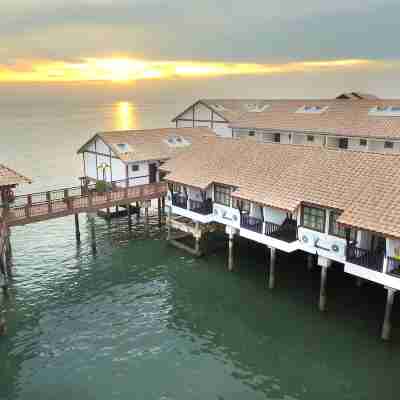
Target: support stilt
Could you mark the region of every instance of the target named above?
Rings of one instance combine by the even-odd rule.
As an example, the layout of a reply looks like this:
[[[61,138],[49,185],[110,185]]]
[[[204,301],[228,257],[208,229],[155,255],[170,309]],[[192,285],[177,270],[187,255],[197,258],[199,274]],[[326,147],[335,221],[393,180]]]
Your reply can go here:
[[[136,202],[137,218],[137,223],[140,219],[140,214],[141,210],[140,203],[138,202]]]
[[[96,237],[95,224],[94,217],[90,215],[89,219],[91,235],[91,246],[93,254],[97,254]]]
[[[164,219],[166,214],[165,211],[165,196],[163,196],[162,199],[162,218]]]
[[[167,224],[167,240],[170,241],[171,239],[171,222],[172,211],[172,207],[170,206],[168,207],[168,211]]]
[[[313,269],[315,261],[315,256],[312,254],[308,254],[307,259],[307,266],[309,271],[311,271]]]
[[[274,289],[275,285],[275,275],[276,255],[276,248],[271,247],[270,250],[270,265],[269,272],[268,285],[269,289]]]
[[[131,209],[131,204],[129,204],[125,207],[127,207],[128,219],[128,227],[129,231],[132,231],[132,226]]]
[[[321,279],[320,288],[319,307],[320,311],[325,311],[326,309],[326,296],[327,298],[326,289],[328,269],[328,267],[327,266],[323,266],[322,268],[321,266]]]
[[[162,199],[158,198],[157,206],[158,212],[158,223],[160,229],[162,225],[162,215],[161,204],[161,200]]]
[[[75,231],[76,241],[79,245],[81,241],[80,236],[80,235],[79,216],[80,215],[76,214],[74,215],[75,223]]]
[[[148,233],[149,229],[149,220],[148,205],[146,201],[145,208],[145,230],[146,234]]]
[[[363,284],[363,279],[358,277],[356,279],[356,284],[358,288],[361,288]]]
[[[115,207],[116,216],[118,217],[119,211],[119,207],[117,204]]]
[[[229,271],[233,271],[234,267],[234,235],[231,231],[229,234],[229,246],[228,265],[228,269]]]
[[[13,274],[12,273],[11,266],[12,268],[12,251],[10,239],[10,238],[9,234],[6,239],[5,250],[5,261],[7,273],[9,275]]]
[[[388,340],[390,339],[391,329],[391,313],[394,300],[394,295],[395,297],[396,290],[391,288],[387,288],[388,293],[387,294],[387,299],[385,311],[384,320],[382,328],[382,332],[381,336],[383,340]]]
[[[200,228],[200,224],[201,223],[197,222],[195,224],[196,233],[195,240],[195,254],[199,256],[201,255],[200,246],[201,232]]]

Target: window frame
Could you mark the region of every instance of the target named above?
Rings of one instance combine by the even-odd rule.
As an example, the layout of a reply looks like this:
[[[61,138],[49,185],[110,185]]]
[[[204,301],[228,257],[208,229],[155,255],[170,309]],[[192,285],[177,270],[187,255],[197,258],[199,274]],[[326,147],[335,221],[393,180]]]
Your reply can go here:
[[[301,224],[304,228],[312,230],[317,232],[324,233],[325,233],[326,227],[326,215],[327,213],[325,209],[317,206],[311,205],[304,205],[302,206],[301,219]],[[316,210],[323,213],[322,216],[322,228],[321,230],[311,225],[306,225],[305,222],[305,210],[307,209],[312,210]],[[314,217],[315,219],[315,214]]]
[[[329,225],[328,234],[339,238],[344,239],[346,240],[347,238],[346,228],[343,229],[343,234],[342,236],[339,232],[339,225],[336,220],[340,217],[341,213],[340,211],[335,210],[331,210],[329,214]],[[350,241],[354,241],[356,240],[357,232],[355,229],[351,228],[350,231]],[[337,216],[334,220],[333,216]],[[336,227],[336,232],[335,230]]]
[[[385,141],[384,144],[384,149],[392,149],[390,150],[394,149],[394,142],[392,141]]]
[[[232,197],[232,207],[239,210],[239,211],[250,214],[251,206],[251,202],[248,200]],[[241,203],[241,208],[239,208],[239,203]]]
[[[306,141],[309,142],[314,142],[315,140],[315,136],[313,135],[307,135],[306,137]]]
[[[140,166],[137,164],[132,164],[131,167],[131,172],[136,172],[140,171]]]
[[[231,193],[232,193],[232,189],[230,186],[218,184],[214,184],[214,203],[219,204],[227,207],[231,207],[231,202],[232,198]]]

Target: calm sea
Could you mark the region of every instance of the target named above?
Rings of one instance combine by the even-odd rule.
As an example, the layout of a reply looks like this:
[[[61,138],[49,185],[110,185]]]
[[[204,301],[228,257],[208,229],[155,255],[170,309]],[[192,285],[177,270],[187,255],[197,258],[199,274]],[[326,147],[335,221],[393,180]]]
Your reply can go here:
[[[317,310],[319,270],[308,272],[303,256],[279,254],[277,271],[277,288],[272,292],[265,289],[265,248],[242,241],[236,251],[237,272],[227,273],[226,241],[217,237],[205,258],[196,259],[166,245],[154,219],[149,237],[145,237],[141,220],[130,235],[125,218],[108,223],[99,218],[95,219],[98,254],[93,256],[90,245],[89,220],[81,215],[82,245],[75,245],[73,221],[70,217],[12,229],[12,238],[15,274],[8,297],[0,297],[0,311],[8,320],[8,334],[0,339],[0,399],[151,399],[168,400],[213,399],[217,400],[270,399],[396,399],[400,364],[400,310],[395,303],[393,319],[393,341],[382,344],[379,337],[385,302],[385,290],[368,283],[358,289],[353,278],[339,271],[331,270],[328,280],[328,313],[322,314]],[[21,188],[21,192],[76,185],[81,174],[81,161],[75,151],[98,130],[170,126],[169,121],[195,98],[204,96],[223,97],[235,95],[231,81],[212,84],[204,82],[190,83],[171,82],[138,84],[131,87],[102,84],[90,85],[2,86],[0,96],[0,160],[35,179],[32,185]],[[257,85],[236,95],[244,97],[268,97],[268,86]],[[278,82],[270,82],[271,97],[279,97]],[[294,91],[293,97],[301,97],[300,91]]]

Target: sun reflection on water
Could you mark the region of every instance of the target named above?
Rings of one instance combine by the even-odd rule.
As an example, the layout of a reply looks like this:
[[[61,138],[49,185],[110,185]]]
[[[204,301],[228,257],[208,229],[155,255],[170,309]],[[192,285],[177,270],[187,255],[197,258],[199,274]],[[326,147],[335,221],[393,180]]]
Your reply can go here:
[[[123,101],[116,104],[115,113],[115,128],[119,130],[137,129],[137,111],[135,107],[131,102]]]

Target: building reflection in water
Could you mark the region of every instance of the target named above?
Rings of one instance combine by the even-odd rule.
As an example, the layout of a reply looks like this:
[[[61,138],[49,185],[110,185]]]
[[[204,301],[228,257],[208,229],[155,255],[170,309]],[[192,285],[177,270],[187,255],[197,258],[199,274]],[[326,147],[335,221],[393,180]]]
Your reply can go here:
[[[134,105],[130,102],[124,101],[116,103],[115,109],[114,114],[115,112],[115,129],[122,130],[137,129],[138,125],[137,111]]]

